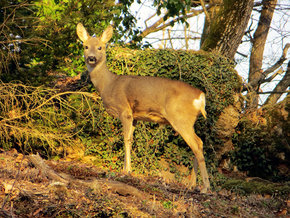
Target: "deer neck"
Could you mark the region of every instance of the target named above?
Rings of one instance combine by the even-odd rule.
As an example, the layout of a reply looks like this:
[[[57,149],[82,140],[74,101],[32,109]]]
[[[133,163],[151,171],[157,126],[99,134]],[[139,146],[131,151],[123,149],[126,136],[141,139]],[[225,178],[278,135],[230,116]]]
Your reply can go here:
[[[89,66],[88,65],[88,69],[90,76],[90,78],[95,87],[100,94],[102,95],[102,93],[106,87],[110,86],[110,85],[114,80],[117,75],[113,74],[108,68],[106,64],[106,61],[103,61],[103,62],[99,64],[93,68]]]

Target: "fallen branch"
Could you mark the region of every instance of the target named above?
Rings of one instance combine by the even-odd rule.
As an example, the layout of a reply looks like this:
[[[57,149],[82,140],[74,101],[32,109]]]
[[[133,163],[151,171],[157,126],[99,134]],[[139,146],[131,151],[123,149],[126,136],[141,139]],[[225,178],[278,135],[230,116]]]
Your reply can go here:
[[[71,178],[67,175],[60,175],[58,174],[47,165],[45,163],[41,157],[38,155],[40,154],[34,155],[33,154],[28,156],[29,161],[38,169],[40,170],[43,175],[52,180],[54,180],[63,183],[67,185],[70,183]]]
[[[28,156],[29,161],[38,169],[40,170],[43,175],[50,179],[55,181],[60,182],[67,186],[70,185],[79,186],[85,186],[92,189],[96,189],[102,186],[113,192],[123,196],[127,196],[129,195],[137,197],[143,199],[147,197],[145,193],[132,186],[126,184],[121,182],[114,181],[110,181],[103,179],[95,179],[88,181],[73,178],[69,175],[64,173],[58,173],[56,172],[47,165],[39,155],[40,154],[34,155],[33,154]]]

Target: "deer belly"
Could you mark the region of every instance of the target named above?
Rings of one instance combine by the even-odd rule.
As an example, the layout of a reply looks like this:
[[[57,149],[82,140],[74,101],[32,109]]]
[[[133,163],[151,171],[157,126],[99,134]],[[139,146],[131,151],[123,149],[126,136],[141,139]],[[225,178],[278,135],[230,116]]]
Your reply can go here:
[[[161,124],[169,124],[169,123],[161,114],[153,112],[147,113],[149,112],[138,112],[136,113],[137,112],[133,113],[133,116],[134,120],[140,120],[144,121],[153,122]]]

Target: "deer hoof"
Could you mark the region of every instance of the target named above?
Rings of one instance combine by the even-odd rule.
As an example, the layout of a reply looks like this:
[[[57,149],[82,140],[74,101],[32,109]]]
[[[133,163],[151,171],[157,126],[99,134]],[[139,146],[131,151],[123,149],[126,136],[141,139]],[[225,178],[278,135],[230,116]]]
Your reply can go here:
[[[204,187],[204,189],[203,187],[200,191],[200,193],[205,194],[208,192],[208,189]]]
[[[129,169],[124,168],[123,171],[124,174],[128,174],[128,175],[132,173],[132,171],[133,170]]]

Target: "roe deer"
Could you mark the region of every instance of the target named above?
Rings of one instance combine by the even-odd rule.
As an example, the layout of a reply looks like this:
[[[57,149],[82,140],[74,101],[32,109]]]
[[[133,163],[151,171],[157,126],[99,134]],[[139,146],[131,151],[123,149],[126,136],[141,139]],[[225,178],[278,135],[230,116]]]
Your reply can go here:
[[[117,75],[110,72],[106,64],[106,44],[111,38],[113,33],[113,29],[110,25],[100,37],[91,37],[80,22],[77,26],[77,34],[79,38],[83,43],[84,49],[85,62],[88,69],[91,80],[101,97],[106,110],[112,115],[120,119],[123,127],[125,150],[124,171],[128,173],[131,172],[131,156],[130,152],[133,139],[133,133],[136,120],[150,121],[165,124],[170,124],[183,138],[192,150],[198,163],[203,181],[203,187],[202,192],[206,192],[210,187],[210,185],[203,152],[203,145],[202,141],[195,133],[193,126],[200,112],[206,119],[205,104],[205,94],[201,91],[181,81],[176,81],[164,78],[144,76],[139,76]],[[190,187],[195,187],[196,183],[196,167],[192,171],[191,176]]]

